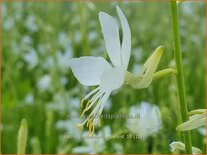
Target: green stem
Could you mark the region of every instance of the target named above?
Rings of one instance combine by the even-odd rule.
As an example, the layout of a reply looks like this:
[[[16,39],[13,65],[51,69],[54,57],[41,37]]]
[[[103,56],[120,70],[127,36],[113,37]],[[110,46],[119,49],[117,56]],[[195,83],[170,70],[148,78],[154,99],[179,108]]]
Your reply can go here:
[[[172,18],[173,32],[174,44],[174,48],[175,52],[174,53],[176,65],[177,71],[176,77],[177,81],[178,92],[179,96],[180,105],[182,121],[183,122],[187,121],[189,119],[187,106],[186,102],[185,89],[184,80],[184,76],[182,62],[182,57],[180,45],[180,38],[179,25],[179,21],[178,16],[179,18],[178,8],[175,0],[171,0],[170,3],[171,12]],[[184,134],[184,138],[186,153],[188,154],[192,154],[192,145],[190,131],[185,131]]]

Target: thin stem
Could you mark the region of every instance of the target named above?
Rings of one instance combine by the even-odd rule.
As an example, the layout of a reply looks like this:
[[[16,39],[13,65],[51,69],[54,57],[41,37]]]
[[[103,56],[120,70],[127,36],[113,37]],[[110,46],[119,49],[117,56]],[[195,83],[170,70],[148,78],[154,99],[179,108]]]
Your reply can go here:
[[[182,121],[183,122],[187,121],[189,119],[187,106],[186,102],[185,89],[184,80],[184,76],[182,62],[182,55],[180,45],[180,34],[179,29],[178,8],[175,0],[171,0],[170,5],[172,18],[173,32],[174,44],[174,48],[175,52],[174,53],[176,65],[177,71],[176,77],[177,81],[177,85],[179,97],[181,113]],[[190,131],[185,131],[184,134],[184,138],[186,153],[188,154],[192,154],[192,147]]]

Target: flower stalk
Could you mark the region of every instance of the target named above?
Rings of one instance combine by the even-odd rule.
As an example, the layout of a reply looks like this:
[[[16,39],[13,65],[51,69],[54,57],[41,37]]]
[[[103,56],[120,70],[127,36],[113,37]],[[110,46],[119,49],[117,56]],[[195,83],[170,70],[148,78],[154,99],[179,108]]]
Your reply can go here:
[[[175,52],[174,53],[176,65],[177,73],[176,75],[178,92],[179,96],[180,107],[181,111],[182,122],[189,120],[188,111],[186,102],[185,89],[184,80],[184,76],[182,62],[182,58],[180,42],[179,22],[178,16],[178,8],[177,3],[175,0],[171,0],[170,2],[170,6],[172,22],[173,30],[174,48]],[[184,134],[185,150],[187,154],[192,154],[192,145],[190,131],[185,131]]]

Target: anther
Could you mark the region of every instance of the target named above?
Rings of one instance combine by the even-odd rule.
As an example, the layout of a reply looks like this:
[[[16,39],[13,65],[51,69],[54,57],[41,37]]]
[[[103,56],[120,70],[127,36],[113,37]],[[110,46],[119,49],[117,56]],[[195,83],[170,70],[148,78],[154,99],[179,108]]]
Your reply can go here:
[[[82,99],[80,105],[80,107],[83,107],[84,99]]]
[[[77,128],[80,130],[84,129],[83,128],[83,125],[81,124],[77,124]]]
[[[92,101],[90,100],[89,99],[86,105],[85,109],[87,112],[88,105],[89,107],[89,103]]]

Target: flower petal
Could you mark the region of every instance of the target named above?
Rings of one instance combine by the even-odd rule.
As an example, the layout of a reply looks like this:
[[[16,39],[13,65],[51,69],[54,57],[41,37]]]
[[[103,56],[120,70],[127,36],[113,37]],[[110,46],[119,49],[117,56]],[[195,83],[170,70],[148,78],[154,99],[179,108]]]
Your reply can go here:
[[[147,88],[150,84],[151,83],[153,78],[153,74],[154,74],[156,70],[162,55],[164,51],[164,47],[163,46],[159,46],[152,54],[147,60],[144,65],[142,71],[141,75],[142,77],[142,81],[141,79],[139,83],[138,83],[136,87],[140,89],[143,88]]]
[[[123,67],[115,67],[113,68],[108,70],[104,72],[101,76],[100,91],[105,92],[107,92],[117,89],[122,86],[124,82],[124,78],[125,72]]]
[[[179,151],[180,150],[184,151],[185,149],[185,144],[179,141],[175,141],[170,144],[169,145],[171,152]],[[193,154],[201,154],[202,152],[199,148],[193,147],[192,148]]]
[[[190,130],[206,125],[206,113],[202,113],[204,114],[198,114],[194,115],[191,117],[190,118],[190,119],[177,127],[176,130],[183,131]]]
[[[102,12],[99,13],[99,18],[103,35],[105,42],[107,52],[109,56],[109,57],[114,65],[115,66],[121,66],[121,51],[119,34],[119,30],[117,25],[115,21],[111,16],[106,13]]]
[[[140,89],[147,88],[150,84],[155,76],[154,75],[156,74],[154,74],[156,70],[162,55],[164,51],[164,47],[163,46],[159,46],[152,54],[147,60],[143,66],[142,69],[141,73],[137,76],[134,75],[129,72],[126,71],[125,78],[125,83],[130,84],[133,88],[138,89]]]
[[[131,51],[131,33],[129,25],[127,20],[124,14],[118,6],[116,6],[117,12],[120,19],[122,28],[123,38],[121,49],[122,59],[123,66],[125,67],[125,70],[127,70],[128,65],[130,57]]]
[[[73,58],[70,63],[70,66],[74,75],[81,84],[88,86],[99,85],[100,83],[100,76],[107,70],[111,68],[110,64],[104,59],[101,57],[84,56],[84,57],[77,58]]]

